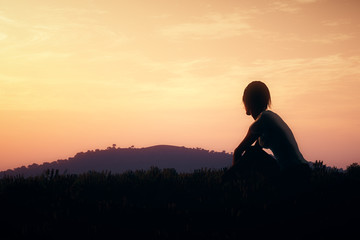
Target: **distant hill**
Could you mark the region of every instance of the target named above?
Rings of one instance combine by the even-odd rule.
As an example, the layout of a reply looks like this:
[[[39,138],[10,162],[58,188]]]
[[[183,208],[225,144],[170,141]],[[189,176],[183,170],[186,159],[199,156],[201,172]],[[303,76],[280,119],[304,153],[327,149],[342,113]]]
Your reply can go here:
[[[60,160],[49,163],[38,164],[34,164],[0,172],[0,177],[18,175],[22,175],[26,177],[39,175],[48,169],[58,169],[60,173],[67,173],[76,174],[91,171],[110,171],[113,173],[121,173],[130,170],[137,170],[141,169],[146,170],[153,166],[161,168],[174,168],[179,172],[191,172],[196,169],[206,168],[217,169],[227,167],[231,165],[232,155],[225,152],[218,152],[210,151],[199,148],[190,148],[165,145],[158,145],[145,148],[122,148],[110,147],[105,150],[97,150],[77,153],[74,157],[69,158],[66,160]]]

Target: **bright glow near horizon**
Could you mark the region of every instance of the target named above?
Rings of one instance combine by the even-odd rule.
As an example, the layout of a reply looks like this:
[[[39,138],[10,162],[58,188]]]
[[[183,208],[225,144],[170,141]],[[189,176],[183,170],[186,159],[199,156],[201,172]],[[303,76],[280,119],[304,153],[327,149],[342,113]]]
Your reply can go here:
[[[265,81],[272,95],[273,108],[290,126],[306,159],[311,161],[320,160],[331,166],[344,167],[358,161],[358,137],[360,133],[360,50],[359,41],[360,29],[359,0],[285,0],[271,1],[259,0],[239,1],[235,0],[193,1],[133,1],[88,0],[56,1],[40,0],[26,1],[0,1],[0,170],[67,158],[78,152],[90,149],[105,148],[115,143],[120,147],[143,147],[160,144],[167,144],[232,152],[244,136],[252,119],[246,116],[241,100],[244,87],[253,80]]]

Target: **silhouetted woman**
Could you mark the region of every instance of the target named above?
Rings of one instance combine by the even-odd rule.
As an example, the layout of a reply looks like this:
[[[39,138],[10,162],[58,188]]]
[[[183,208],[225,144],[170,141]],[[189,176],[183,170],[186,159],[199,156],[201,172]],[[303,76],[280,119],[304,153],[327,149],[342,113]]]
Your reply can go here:
[[[253,81],[244,89],[243,100],[247,115],[251,115],[255,120],[251,125],[244,139],[234,151],[233,162],[233,166],[229,172],[239,171],[258,170],[269,174],[285,170],[290,170],[308,167],[307,162],[303,157],[299,150],[297,143],[292,132],[286,123],[275,113],[267,109],[271,103],[271,99],[269,90],[263,82],[257,81]],[[271,150],[275,158],[274,158],[261,149],[266,148]],[[256,142],[254,146],[251,145]]]

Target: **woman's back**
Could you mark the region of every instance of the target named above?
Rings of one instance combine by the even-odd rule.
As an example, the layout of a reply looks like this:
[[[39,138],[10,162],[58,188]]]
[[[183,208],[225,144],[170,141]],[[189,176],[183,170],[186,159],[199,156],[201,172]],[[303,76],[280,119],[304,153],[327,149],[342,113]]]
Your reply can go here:
[[[298,147],[297,143],[291,130],[286,123],[282,120],[280,116],[273,112],[268,110],[261,113],[250,127],[250,131],[256,135],[260,136],[258,140],[261,147],[270,149],[279,163],[282,168],[287,168],[303,164],[307,162],[303,157]]]

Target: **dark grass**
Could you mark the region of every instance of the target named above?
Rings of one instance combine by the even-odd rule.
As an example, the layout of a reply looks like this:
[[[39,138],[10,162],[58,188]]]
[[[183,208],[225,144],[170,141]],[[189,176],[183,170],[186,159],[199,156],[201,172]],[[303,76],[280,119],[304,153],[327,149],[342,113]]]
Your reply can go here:
[[[108,172],[90,172],[78,175],[60,175],[54,170],[48,171],[37,177],[5,177],[0,180],[0,239],[32,238],[69,239],[75,238],[134,239],[245,239],[264,238],[311,239],[348,238],[357,239],[360,220],[360,167],[356,164],[351,165],[345,172],[327,168],[318,162],[307,178],[300,181],[285,175],[269,179],[264,178],[261,174],[255,173],[244,178],[224,183],[221,178],[225,170],[200,170],[190,174],[179,174],[173,169],[161,170],[155,167],[147,171],[128,172],[121,174],[112,174]]]

